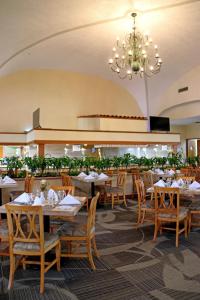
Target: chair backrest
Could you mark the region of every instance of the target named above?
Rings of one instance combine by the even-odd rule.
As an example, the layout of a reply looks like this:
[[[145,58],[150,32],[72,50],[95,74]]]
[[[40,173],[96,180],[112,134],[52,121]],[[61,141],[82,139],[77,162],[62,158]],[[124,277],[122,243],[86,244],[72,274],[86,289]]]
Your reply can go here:
[[[126,182],[126,180],[127,172],[121,171],[119,171],[117,175],[117,186],[120,187],[125,188]]]
[[[9,235],[9,241],[10,251],[14,250],[13,249],[13,245],[17,242],[30,243],[39,243],[41,251],[44,247],[44,234],[43,215],[41,206],[20,206],[9,204],[4,205],[6,208],[8,225]],[[38,218],[39,220],[39,229],[38,226]],[[24,227],[24,223],[26,226]]]
[[[140,209],[141,205],[146,203],[146,194],[143,180],[141,179],[136,179],[135,182],[137,192],[138,198],[138,205]]]
[[[69,175],[61,174],[62,185],[65,186],[72,186],[72,180],[70,176]]]
[[[146,171],[141,173],[141,178],[143,179],[144,185],[146,189],[153,186],[153,174],[150,172]]]
[[[184,176],[191,176],[192,170],[192,168],[181,168],[180,171],[183,175]]]
[[[163,213],[172,214],[178,216],[180,207],[180,190],[179,188],[167,187],[160,187],[156,186],[154,187],[155,199],[155,205],[156,213]]]
[[[95,226],[96,210],[97,203],[100,193],[98,192],[92,199],[90,205],[88,214],[87,223],[87,235],[90,235],[88,234],[93,233]]]
[[[64,191],[66,195],[67,193],[68,195],[68,193],[72,195],[74,195],[75,191],[75,186],[62,186],[52,185],[51,188],[52,189],[55,191]]]
[[[33,189],[33,188],[35,177],[31,175],[27,175],[25,179],[24,186],[24,191],[27,193],[32,193]]]

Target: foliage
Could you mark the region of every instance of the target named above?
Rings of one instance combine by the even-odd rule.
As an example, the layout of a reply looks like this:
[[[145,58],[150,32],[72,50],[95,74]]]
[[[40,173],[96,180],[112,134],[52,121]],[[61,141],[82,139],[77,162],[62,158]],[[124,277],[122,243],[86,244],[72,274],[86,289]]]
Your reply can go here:
[[[125,154],[122,156],[117,156],[110,158],[106,157],[100,158],[91,157],[75,158],[71,158],[67,156],[57,158],[55,157],[40,157],[36,156],[32,157],[27,157],[23,160],[18,157],[7,157],[0,162],[7,165],[7,170],[9,175],[13,177],[13,176],[24,177],[26,173],[25,169],[28,169],[37,176],[58,176],[63,168],[68,169],[69,174],[73,174],[76,175],[82,170],[87,173],[91,170],[95,170],[99,172],[112,168],[117,168],[123,167],[127,168],[134,165],[150,169],[154,167],[160,167],[164,168],[169,166],[179,168],[184,166],[184,164],[191,165],[195,167],[200,164],[200,160],[199,156],[191,157],[184,160],[182,151],[177,153],[169,153],[168,157],[160,157],[148,158],[144,156],[139,158],[129,153]]]

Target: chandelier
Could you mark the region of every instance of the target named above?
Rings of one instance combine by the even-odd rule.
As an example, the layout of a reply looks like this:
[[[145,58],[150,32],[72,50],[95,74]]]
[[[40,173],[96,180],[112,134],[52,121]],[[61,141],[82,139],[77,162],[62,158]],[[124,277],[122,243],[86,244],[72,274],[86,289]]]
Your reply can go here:
[[[144,35],[137,31],[136,32],[135,19],[137,15],[136,13],[132,13],[133,21],[133,27],[131,32],[126,36],[124,40],[120,41],[117,37],[116,45],[113,49],[113,57],[109,59],[109,64],[113,72],[117,73],[120,78],[123,79],[127,78],[131,80],[134,76],[136,74],[139,74],[142,78],[144,74],[149,77],[154,74],[159,72],[162,64],[162,60],[159,55],[158,50],[158,46],[153,44],[152,38],[147,34]]]

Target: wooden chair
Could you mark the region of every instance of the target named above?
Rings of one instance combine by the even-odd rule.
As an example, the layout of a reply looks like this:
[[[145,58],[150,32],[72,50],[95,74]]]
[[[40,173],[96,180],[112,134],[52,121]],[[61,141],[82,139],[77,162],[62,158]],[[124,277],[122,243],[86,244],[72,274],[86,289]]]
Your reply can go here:
[[[154,241],[155,241],[157,237],[158,229],[162,234],[162,229],[175,230],[176,232],[176,247],[178,247],[179,243],[179,235],[183,232],[185,232],[185,237],[187,238],[188,211],[186,208],[180,207],[180,194],[179,196],[180,191],[179,188],[163,187],[159,187],[155,186],[154,188],[155,194],[155,220]],[[163,226],[163,224],[167,224],[165,223],[174,223],[176,224],[176,228]],[[181,229],[179,228],[180,222],[184,222],[184,227]]]
[[[18,191],[11,191],[10,194],[10,201],[12,201],[24,192],[28,193],[32,193],[33,189],[33,188],[35,177],[31,175],[27,175],[29,176],[26,176],[24,183],[24,190]]]
[[[86,257],[88,258],[92,268],[94,271],[96,268],[93,260],[92,251],[92,246],[96,256],[99,257],[99,256],[96,245],[95,236],[95,223],[96,209],[97,201],[99,197],[99,193],[97,193],[95,197],[92,198],[87,218],[83,218],[81,219],[77,222],[64,224],[59,230],[58,232],[60,236],[60,240],[67,243],[68,247],[68,252],[61,252],[61,257],[76,257],[82,258]],[[80,248],[80,245],[83,244],[86,246],[86,253],[79,252],[77,253],[72,252],[72,247],[74,244]]]
[[[135,181],[140,179],[141,178],[139,169],[134,169],[136,170],[132,170],[131,173],[132,179],[133,193],[133,200],[134,198],[135,191],[137,192],[136,184]]]
[[[126,198],[125,190],[126,186],[126,179],[127,173],[125,172],[119,171],[117,175],[117,185],[116,187],[110,186],[106,186],[106,197],[111,196],[112,205],[112,209],[114,208],[114,204],[117,203],[121,203],[120,199],[120,195],[124,196],[123,197],[123,201],[125,206],[127,207]]]
[[[137,224],[141,224],[144,223],[145,214],[148,213],[150,213],[152,217],[151,220],[155,218],[155,203],[153,199],[149,200],[146,199],[146,193],[143,180],[142,179],[139,179],[135,180],[135,181],[138,198],[138,219]]]
[[[68,192],[69,194],[74,195],[75,191],[75,186],[70,186],[72,185],[68,186],[64,186],[52,185],[53,186],[49,187],[55,191],[64,191],[67,196]]]
[[[6,204],[7,218],[8,222],[9,236],[10,267],[10,271],[8,289],[11,289],[13,286],[14,278],[14,274],[16,269],[18,265],[16,261],[17,256],[21,256],[20,262],[22,262],[24,270],[27,264],[40,264],[40,293],[44,293],[44,274],[55,264],[57,264],[57,270],[60,271],[60,243],[58,235],[44,233],[42,206],[18,206],[10,204]],[[55,247],[56,254],[56,258],[51,262],[45,262],[45,254]],[[28,256],[39,256],[41,261],[28,260]],[[27,223],[26,229],[25,231],[22,225],[22,217],[26,217]],[[39,219],[39,228],[37,229],[38,226],[37,219]]]
[[[61,178],[63,187],[64,186],[72,186],[72,180],[70,176],[65,174],[62,174],[61,172]]]

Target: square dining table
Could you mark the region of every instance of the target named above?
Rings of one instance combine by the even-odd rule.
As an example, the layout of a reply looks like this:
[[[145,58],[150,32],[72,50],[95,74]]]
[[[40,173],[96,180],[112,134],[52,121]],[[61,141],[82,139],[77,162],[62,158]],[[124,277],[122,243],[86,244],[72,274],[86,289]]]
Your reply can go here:
[[[99,184],[103,183],[102,184],[106,182],[107,181],[111,181],[115,178],[112,176],[111,178],[110,176],[107,178],[99,179],[101,178],[95,177],[93,178],[88,180],[83,177],[76,176],[72,176],[72,180],[73,178],[76,182],[77,181],[89,184],[91,185],[90,190],[91,188],[91,197],[93,198],[95,195],[95,184]]]
[[[58,204],[54,206],[49,205],[48,202],[46,202],[42,205],[43,209],[44,223],[44,231],[46,232],[50,232],[50,216],[59,217],[65,217],[70,219],[76,216],[80,210],[84,205],[86,202],[86,197],[80,197],[77,196],[73,197],[80,201],[80,205],[78,204],[60,205]],[[6,210],[5,205],[1,205],[0,208],[0,214],[6,214]],[[10,202],[9,203],[9,204],[16,205],[20,205],[20,204],[14,201]]]

